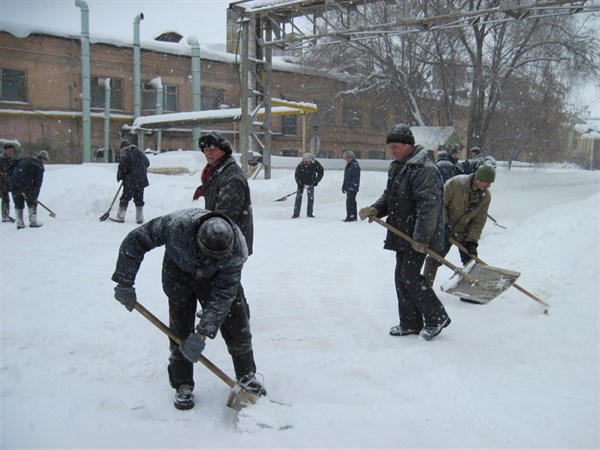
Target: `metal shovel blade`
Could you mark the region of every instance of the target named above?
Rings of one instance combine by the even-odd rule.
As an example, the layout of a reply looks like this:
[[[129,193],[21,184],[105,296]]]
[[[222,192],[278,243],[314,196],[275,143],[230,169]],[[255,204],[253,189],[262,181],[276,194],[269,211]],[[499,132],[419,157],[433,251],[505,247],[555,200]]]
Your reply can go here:
[[[483,304],[488,303],[513,285],[520,275],[520,273],[508,270],[490,266],[472,260],[462,269],[478,281],[476,283],[472,283],[462,277],[459,273],[455,273],[449,280],[442,284],[441,290],[450,294],[463,298],[476,301]]]

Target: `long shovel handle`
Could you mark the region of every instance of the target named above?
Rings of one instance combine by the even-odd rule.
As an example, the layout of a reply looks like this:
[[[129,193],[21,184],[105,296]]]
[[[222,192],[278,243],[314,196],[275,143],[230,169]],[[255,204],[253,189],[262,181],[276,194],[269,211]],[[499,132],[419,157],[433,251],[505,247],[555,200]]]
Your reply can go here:
[[[41,201],[37,200],[37,203],[49,212],[50,216],[50,217],[55,218],[56,216],[56,214],[42,203]]]
[[[297,193],[299,191],[297,190],[293,192],[275,200],[274,201],[274,202],[278,202],[288,200],[286,199],[293,195]]]
[[[231,388],[245,399],[253,404],[255,404],[257,400],[254,396],[242,388],[232,379],[208,359],[202,355],[200,355],[199,362],[201,363],[223,381]],[[176,335],[173,330],[166,325],[142,305],[137,301],[133,308],[147,319],[181,347],[183,340]]]
[[[115,194],[111,203],[108,210],[101,216],[99,220],[101,221],[105,221],[109,216],[113,206],[120,192],[123,185],[123,182],[121,182],[116,193]]]
[[[474,284],[478,283],[478,280],[474,278],[469,274],[458,267],[454,265],[433,251],[427,248],[427,254],[433,258],[437,261],[443,264],[455,272],[460,274],[464,278],[471,283]],[[390,231],[395,234],[412,244],[417,242],[414,239],[386,222],[376,217],[372,216],[368,218],[378,223],[386,228]]]
[[[537,302],[545,306],[544,314],[548,314],[548,309],[550,305],[545,302],[539,298],[516,283],[515,282],[512,286]],[[478,263],[487,264],[482,260],[478,256],[470,254],[466,248],[460,243],[453,238],[450,238],[449,240],[451,244],[455,245],[457,247],[464,253],[468,255],[471,259],[475,259]]]

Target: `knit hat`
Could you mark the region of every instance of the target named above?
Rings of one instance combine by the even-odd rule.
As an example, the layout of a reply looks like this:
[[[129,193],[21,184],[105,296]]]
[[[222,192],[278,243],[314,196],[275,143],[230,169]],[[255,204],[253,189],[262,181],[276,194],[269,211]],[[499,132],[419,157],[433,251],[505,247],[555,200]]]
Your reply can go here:
[[[453,155],[459,153],[459,149],[457,145],[455,145],[451,147],[447,152],[448,155]]]
[[[41,150],[37,155],[36,154],[37,158],[47,161],[49,161],[49,156],[47,151],[46,150]]]
[[[198,142],[200,149],[204,154],[204,149],[213,147],[222,150],[228,157],[234,152],[229,142],[222,136],[218,133],[210,133],[200,137]]]
[[[396,124],[391,128],[386,137],[386,144],[393,143],[400,143],[413,145],[415,144],[415,140],[409,126],[404,124]]]
[[[496,172],[492,166],[485,164],[479,167],[475,173],[475,179],[481,181],[491,183],[495,181]]]
[[[12,143],[5,143],[3,148],[6,149],[10,148],[15,149],[15,145]]]
[[[482,151],[480,147],[476,146],[472,148],[471,147],[470,152],[471,152],[479,154],[481,154]]]
[[[305,161],[313,161],[314,159],[314,155],[312,153],[308,152],[304,154],[303,159]]]
[[[344,159],[348,157],[355,158],[355,155],[353,151],[344,151],[342,156],[343,156]]]
[[[202,223],[197,234],[197,243],[203,253],[211,257],[218,259],[222,258],[229,254],[233,246],[234,234],[232,227],[226,220],[220,217],[211,217]]]
[[[126,140],[122,140],[121,145],[120,143],[120,148],[127,147],[131,146],[130,145],[130,143]]]

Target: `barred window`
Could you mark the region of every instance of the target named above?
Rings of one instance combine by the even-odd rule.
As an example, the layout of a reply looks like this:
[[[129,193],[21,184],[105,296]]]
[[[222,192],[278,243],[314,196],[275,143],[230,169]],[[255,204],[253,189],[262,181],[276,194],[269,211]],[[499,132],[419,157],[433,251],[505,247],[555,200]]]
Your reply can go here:
[[[26,74],[24,70],[6,69],[1,67],[0,72],[0,77],[1,81],[0,86],[0,100],[8,102],[27,102],[27,91]]]

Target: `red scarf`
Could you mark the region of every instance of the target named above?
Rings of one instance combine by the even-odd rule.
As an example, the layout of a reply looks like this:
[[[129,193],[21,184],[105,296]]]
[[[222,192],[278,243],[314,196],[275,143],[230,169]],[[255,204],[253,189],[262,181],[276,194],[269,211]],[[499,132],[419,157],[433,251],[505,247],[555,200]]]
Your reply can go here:
[[[205,184],[210,178],[214,169],[214,166],[207,164],[204,168],[201,174],[200,178],[202,183]],[[193,201],[195,201],[202,196],[204,196],[204,186],[202,185],[198,187],[197,187],[193,195]]]

